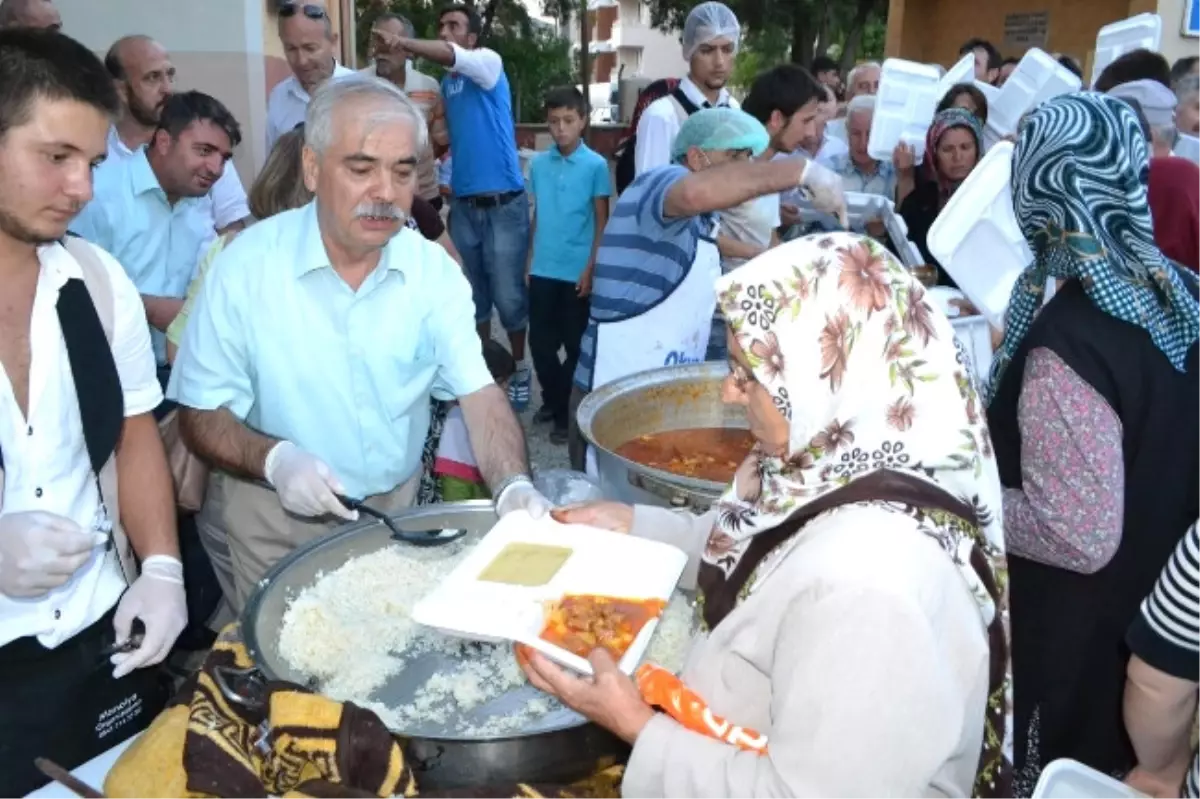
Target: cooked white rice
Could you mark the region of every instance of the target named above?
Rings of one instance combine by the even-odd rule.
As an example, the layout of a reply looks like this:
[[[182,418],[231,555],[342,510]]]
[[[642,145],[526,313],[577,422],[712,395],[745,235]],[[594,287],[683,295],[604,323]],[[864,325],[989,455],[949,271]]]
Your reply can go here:
[[[370,708],[393,730],[433,724],[443,727],[448,735],[494,737],[517,731],[562,706],[540,693],[513,712],[487,715],[481,722],[471,711],[527,683],[509,645],[468,644],[416,624],[411,618],[412,608],[448,575],[471,547],[460,542],[442,547],[424,549],[397,545],[351,559],[333,572],[319,574],[315,582],[291,600],[283,618],[278,647],[286,662],[330,697]],[[663,613],[645,659],[677,672],[683,667],[694,629],[694,611],[688,599],[677,592]],[[417,690],[410,704],[395,706],[386,704],[375,694],[414,657],[435,651],[456,658],[461,665],[451,673],[434,673]]]

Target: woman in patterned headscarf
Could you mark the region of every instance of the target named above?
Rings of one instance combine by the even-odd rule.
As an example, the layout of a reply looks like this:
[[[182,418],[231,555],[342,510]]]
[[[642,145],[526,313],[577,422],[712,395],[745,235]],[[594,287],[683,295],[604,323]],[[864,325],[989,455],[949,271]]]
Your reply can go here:
[[[721,388],[725,402],[744,406],[757,446],[714,509],[703,517],[657,508],[598,502],[555,514],[560,520],[598,525],[672,543],[690,554],[683,585],[700,588],[708,635],[697,642],[679,681],[643,665],[636,684],[616,671],[611,660],[594,654],[595,682],[579,681],[536,656],[525,666],[532,682],[635,744],[622,791],[629,796],[969,795],[973,789],[1008,796],[1008,772],[1003,759],[1006,647],[1000,618],[997,574],[989,564],[1002,552],[998,479],[979,399],[948,322],[930,304],[922,286],[874,240],[850,234],[809,236],[775,248],[717,282],[729,334],[731,373]],[[712,714],[727,719],[735,728],[712,722]]]
[[[906,222],[910,240],[917,245],[926,262],[938,268],[938,285],[956,286],[954,281],[931,254],[927,246],[927,236],[935,220],[950,198],[975,167],[983,154],[983,133],[980,119],[968,110],[955,107],[938,112],[928,132],[925,153],[926,180],[917,183],[911,190],[906,192],[904,186],[898,187],[899,212]]]
[[[1120,716],[1127,651],[1123,636],[1179,537],[1198,513],[1200,402],[1196,374],[1198,311],[1193,277],[1166,260],[1155,244],[1146,191],[1148,145],[1134,113],[1123,101],[1085,92],[1058,97],[1038,107],[1023,123],[1014,155],[1012,181],[1015,215],[1036,257],[1014,287],[1003,342],[995,360],[989,416],[1005,491],[1003,506],[1010,567],[1018,792],[1030,791],[1040,769],[1057,757],[1071,757],[1108,773],[1123,773],[1135,764]],[[1050,276],[1066,282],[1042,309],[1043,289]]]

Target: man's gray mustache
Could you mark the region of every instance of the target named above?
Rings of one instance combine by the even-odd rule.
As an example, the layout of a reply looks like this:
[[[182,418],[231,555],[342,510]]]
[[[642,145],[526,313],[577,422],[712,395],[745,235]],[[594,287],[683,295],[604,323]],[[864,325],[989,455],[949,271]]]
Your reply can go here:
[[[408,216],[402,209],[390,204],[364,204],[357,207],[354,212],[355,218],[371,217],[376,218],[389,218],[399,220],[405,220]]]

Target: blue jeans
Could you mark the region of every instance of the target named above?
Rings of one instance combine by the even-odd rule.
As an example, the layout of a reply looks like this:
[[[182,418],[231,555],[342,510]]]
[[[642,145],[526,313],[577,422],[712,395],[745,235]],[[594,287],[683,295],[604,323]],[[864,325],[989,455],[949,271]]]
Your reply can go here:
[[[507,332],[514,333],[526,330],[528,323],[528,293],[524,278],[529,239],[529,206],[527,195],[523,192],[503,204],[489,207],[474,207],[466,199],[452,198],[450,205],[450,235],[463,260],[466,275],[472,287],[476,324],[490,322],[493,305],[498,309],[501,323]]]

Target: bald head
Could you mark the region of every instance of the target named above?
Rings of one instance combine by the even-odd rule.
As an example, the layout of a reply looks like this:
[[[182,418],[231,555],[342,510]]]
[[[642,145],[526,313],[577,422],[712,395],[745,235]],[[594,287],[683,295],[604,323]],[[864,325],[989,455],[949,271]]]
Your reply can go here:
[[[106,68],[113,79],[121,99],[125,112],[143,127],[152,128],[156,126],[163,107],[173,88],[175,69],[165,48],[152,38],[142,35],[131,35],[117,40],[110,48],[105,59]]]
[[[59,30],[62,26],[61,18],[58,11],[50,0],[0,0],[0,28],[18,28],[16,27]]]

